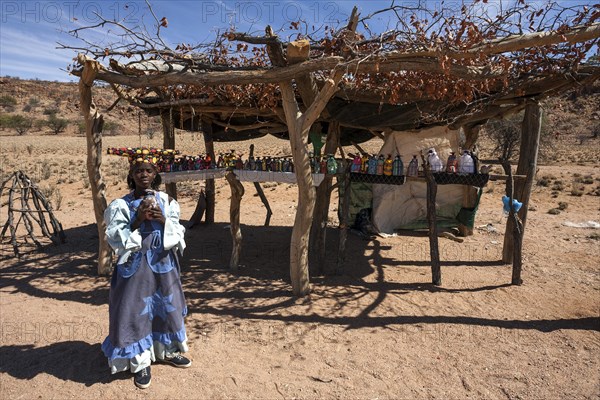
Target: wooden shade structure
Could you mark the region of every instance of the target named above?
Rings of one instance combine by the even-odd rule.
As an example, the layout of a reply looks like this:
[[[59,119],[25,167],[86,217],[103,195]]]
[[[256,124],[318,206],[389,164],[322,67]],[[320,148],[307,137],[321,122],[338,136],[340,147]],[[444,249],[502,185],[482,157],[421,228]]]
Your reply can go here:
[[[596,23],[567,27],[554,31],[498,37],[460,48],[388,47],[395,39],[389,37],[377,52],[372,43],[356,33],[360,17],[355,8],[346,26],[334,34],[329,43],[338,43],[325,50],[305,39],[284,43],[267,28],[265,36],[256,37],[230,32],[225,35],[228,40],[265,46],[270,65],[239,65],[209,62],[204,56],[194,57],[148,51],[145,59],[123,64],[112,58],[107,66],[81,53],[73,73],[80,77],[82,111],[86,121],[88,144],[88,167],[100,237],[99,273],[107,273],[110,268],[110,254],[105,240],[102,214],[106,206],[103,181],[100,174],[102,117],[94,107],[91,94],[92,83],[97,80],[109,83],[120,98],[150,114],[163,116],[165,147],[174,146],[172,128],[209,131],[211,141],[238,141],[272,134],[290,141],[299,193],[298,206],[290,246],[290,272],[294,295],[302,296],[309,293],[308,242],[313,216],[323,219],[323,197],[328,195],[327,189],[316,192],[312,184],[307,146],[310,129],[316,121],[328,132],[328,151],[353,142],[358,143],[394,130],[416,130],[434,125],[447,125],[465,130],[469,148],[476,139],[477,127],[490,120],[526,109],[520,162],[516,173],[528,176],[514,191],[525,204],[529,196],[539,141],[539,101],[600,78],[600,66],[581,64],[581,55],[570,59],[566,50],[562,57],[528,70],[504,54],[534,49],[594,42],[600,35],[600,25]],[[232,234],[234,238],[233,267],[237,266],[239,229],[239,201],[244,192],[234,177],[228,176],[237,204],[232,204]],[[435,207],[429,209],[433,283],[441,284],[435,227]],[[424,90],[412,89],[398,99],[398,92],[382,90],[386,82],[397,83],[404,79],[421,79]],[[453,97],[434,85],[445,85],[469,92],[468,98]],[[520,253],[523,229],[514,249],[507,245],[505,261]],[[428,177],[429,204],[435,204],[435,182]],[[274,94],[267,106],[256,96],[270,91]],[[523,206],[519,219],[525,222],[527,209]],[[97,59],[112,53],[108,50],[104,53],[93,54]],[[250,88],[263,87],[262,91],[243,90],[244,85]],[[241,90],[246,94],[238,96],[234,90]]]

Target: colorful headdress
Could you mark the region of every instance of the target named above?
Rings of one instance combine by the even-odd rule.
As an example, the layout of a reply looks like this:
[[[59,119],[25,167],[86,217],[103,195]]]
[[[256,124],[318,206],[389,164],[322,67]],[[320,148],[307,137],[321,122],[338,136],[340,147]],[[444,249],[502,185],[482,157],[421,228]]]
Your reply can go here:
[[[127,157],[130,164],[132,166],[143,163],[148,163],[157,166],[163,158],[172,158],[180,152],[178,150],[150,148],[143,147],[137,148],[107,148],[107,154],[118,155],[125,157]]]

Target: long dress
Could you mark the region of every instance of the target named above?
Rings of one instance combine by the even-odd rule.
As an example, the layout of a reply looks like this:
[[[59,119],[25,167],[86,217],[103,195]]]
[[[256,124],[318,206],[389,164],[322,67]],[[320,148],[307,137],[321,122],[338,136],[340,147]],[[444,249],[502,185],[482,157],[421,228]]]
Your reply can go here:
[[[155,192],[155,198],[165,217],[165,225],[157,221],[144,220],[138,229],[132,230],[131,223],[136,219],[136,213],[142,199],[135,199],[133,192],[120,199],[114,200],[105,211],[104,218],[107,225],[106,233],[110,244],[119,258],[112,276],[109,299],[109,334],[102,345],[102,349],[107,358],[112,373],[129,370],[135,373],[150,365],[152,361],[160,360],[188,351],[184,317],[188,313],[181,283],[177,249],[181,254],[185,248],[184,235],[185,229],[179,222],[180,207],[174,199],[169,203],[168,194],[161,192]]]

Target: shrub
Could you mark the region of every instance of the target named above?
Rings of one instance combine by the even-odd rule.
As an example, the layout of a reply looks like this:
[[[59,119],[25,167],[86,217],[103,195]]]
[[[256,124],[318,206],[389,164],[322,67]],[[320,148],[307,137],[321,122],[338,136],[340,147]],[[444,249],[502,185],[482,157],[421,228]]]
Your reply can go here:
[[[54,108],[44,108],[43,113],[45,115],[56,115],[58,113],[58,109]]]
[[[584,194],[584,188],[582,187],[576,187],[574,186],[571,191],[571,195],[574,196],[580,197],[581,196]]]
[[[13,115],[5,114],[0,116],[0,128],[5,129],[15,129],[19,135],[25,134],[33,125],[33,119],[25,117],[21,115]]]
[[[548,214],[555,215],[561,214],[560,213],[561,211],[560,210],[556,208],[551,208],[553,209],[548,210]]]
[[[66,119],[60,118],[55,115],[56,114],[51,114],[48,118],[47,122],[47,126],[51,129],[54,134],[58,134],[64,131],[70,122]]]
[[[17,102],[16,98],[10,95],[4,95],[0,96],[0,106],[11,108],[15,108],[13,107],[16,106]]]
[[[558,209],[562,211],[562,210],[566,210],[568,207],[568,203],[564,202],[559,202],[558,205]]]
[[[539,186],[548,187],[550,182],[546,177],[543,177],[537,181],[537,185]]]

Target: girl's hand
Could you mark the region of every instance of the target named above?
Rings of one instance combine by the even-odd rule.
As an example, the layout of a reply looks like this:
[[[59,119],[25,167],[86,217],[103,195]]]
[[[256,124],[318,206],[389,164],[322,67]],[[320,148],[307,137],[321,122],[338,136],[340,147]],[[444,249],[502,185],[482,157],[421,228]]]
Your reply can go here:
[[[146,214],[146,219],[150,220],[154,220],[159,222],[164,225],[165,223],[165,218],[160,207],[156,206],[158,207],[149,208],[149,209]]]

